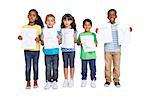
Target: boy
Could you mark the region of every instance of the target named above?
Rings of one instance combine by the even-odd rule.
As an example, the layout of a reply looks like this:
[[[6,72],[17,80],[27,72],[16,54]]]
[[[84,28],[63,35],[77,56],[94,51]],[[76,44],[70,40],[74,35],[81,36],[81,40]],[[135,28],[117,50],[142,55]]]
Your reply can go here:
[[[117,13],[118,12],[114,9],[110,9],[108,12],[108,17],[106,17],[110,20],[109,21],[100,31],[102,31],[102,35],[103,33],[106,37],[107,35],[107,40],[102,41],[104,42],[104,49],[105,55],[104,53],[105,59],[105,77],[106,81],[104,85],[106,87],[108,87],[110,85],[111,81],[111,71],[112,61],[113,63],[113,78],[114,84],[116,87],[120,87],[121,86],[119,81],[121,80],[119,80],[120,74],[120,64],[121,50],[121,46],[123,42],[125,42],[124,38],[124,34],[126,34],[124,28],[121,27],[120,24],[116,23]],[[130,26],[129,31],[132,32],[132,28]],[[97,27],[96,32],[98,32],[98,28]]]
[[[86,82],[87,78],[87,65],[89,62],[90,68],[91,83],[91,87],[94,88],[96,87],[96,82],[95,84],[96,78],[96,52],[95,50],[91,50],[87,51],[85,50],[84,46],[87,45],[87,47],[92,48],[89,46],[91,45],[87,43],[88,41],[91,42],[94,47],[98,46],[97,45],[97,41],[96,34],[90,31],[90,30],[92,27],[92,21],[89,19],[85,19],[83,22],[83,27],[85,31],[85,32],[80,33],[77,41],[77,44],[81,46],[81,51],[80,56],[82,64],[82,70],[81,75],[82,73],[82,78],[81,87],[86,87],[87,81]],[[88,40],[84,42],[83,39],[84,38],[88,38]],[[91,40],[89,39],[92,38]]]

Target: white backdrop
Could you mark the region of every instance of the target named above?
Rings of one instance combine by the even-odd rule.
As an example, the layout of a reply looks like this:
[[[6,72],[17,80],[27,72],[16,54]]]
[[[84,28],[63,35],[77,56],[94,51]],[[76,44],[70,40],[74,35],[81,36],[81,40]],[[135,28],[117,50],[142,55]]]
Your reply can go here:
[[[0,80],[0,99],[17,99],[15,100],[24,99],[22,100],[29,99],[52,99],[58,100],[63,99],[68,100],[85,99],[89,100],[91,99],[96,100],[100,99],[101,100],[116,100],[133,99],[142,100],[150,99],[148,93],[150,88],[149,84],[150,84],[149,72],[150,68],[149,63],[150,50],[149,45],[150,40],[149,38],[150,34],[149,27],[149,22],[150,15],[148,9],[150,9],[149,5],[148,0],[15,0],[11,1],[9,0],[5,0],[1,5],[1,15],[0,19],[1,23],[1,34],[0,39],[1,45],[0,60]],[[20,41],[17,40],[17,37],[21,30],[21,26],[28,23],[27,15],[29,10],[33,8],[37,9],[44,22],[46,14],[53,13],[56,17],[56,27],[60,28],[61,18],[65,13],[71,13],[75,18],[77,24],[77,28],[79,33],[83,31],[82,23],[85,18],[89,18],[93,21],[93,26],[92,31],[101,24],[107,22],[107,11],[112,8],[116,9],[118,12],[118,21],[132,26],[133,27],[132,38],[132,42],[124,48],[122,52],[121,63],[121,88],[115,88],[113,84],[109,88],[105,88],[103,85],[105,81],[104,78],[104,65],[103,46],[100,42],[97,49],[97,57],[96,61],[97,69],[97,87],[94,89],[90,87],[89,70],[88,73],[88,84],[86,88],[80,88],[81,78],[81,65],[79,56],[80,48],[76,46],[75,75],[75,84],[74,88],[62,88],[62,84],[64,79],[63,74],[63,64],[61,55],[60,51],[59,77],[58,90],[53,90],[51,89],[47,91],[43,89],[45,82],[45,73],[44,56],[42,51],[41,53],[39,63],[39,88],[37,89],[25,90],[25,71],[24,56],[23,51],[20,47]]]

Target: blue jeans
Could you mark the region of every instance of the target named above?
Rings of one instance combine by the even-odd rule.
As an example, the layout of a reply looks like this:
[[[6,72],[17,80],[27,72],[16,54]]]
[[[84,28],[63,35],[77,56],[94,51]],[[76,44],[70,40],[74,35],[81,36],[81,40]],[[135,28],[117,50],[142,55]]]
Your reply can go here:
[[[68,68],[69,65],[71,67],[69,68],[74,68],[74,63],[75,55],[75,51],[71,51],[73,52],[62,52],[63,60],[64,64],[64,68]]]
[[[38,64],[40,51],[31,51],[25,50],[24,52],[25,58],[26,68],[25,73],[26,77],[26,81],[30,81],[31,71],[31,62],[33,62],[33,67],[34,77],[33,75],[34,80],[38,80]]]
[[[57,82],[58,80],[58,71],[59,59],[59,55],[57,54],[55,55],[45,55],[45,59],[46,73],[46,81],[52,82],[55,81]]]
[[[92,60],[82,60],[82,70],[81,74],[82,76],[82,80],[86,80],[87,78],[87,64],[89,61],[90,70],[90,74],[91,80],[96,80],[96,60],[94,59],[90,59]]]

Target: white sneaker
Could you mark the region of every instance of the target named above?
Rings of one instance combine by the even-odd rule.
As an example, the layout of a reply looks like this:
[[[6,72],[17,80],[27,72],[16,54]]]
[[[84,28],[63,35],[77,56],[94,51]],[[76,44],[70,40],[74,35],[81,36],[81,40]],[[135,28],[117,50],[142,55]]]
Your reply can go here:
[[[47,82],[44,88],[44,89],[48,90],[52,85],[52,82]]]
[[[94,79],[92,82],[91,80],[91,86],[92,88],[96,88],[96,83]]]
[[[58,86],[56,81],[54,81],[53,84],[52,88],[54,89],[58,89]]]
[[[69,86],[70,88],[74,86],[74,80],[71,79],[69,82]]]
[[[87,81],[86,80],[82,80],[81,85],[81,87],[86,87]]]
[[[64,80],[63,87],[68,87],[69,83],[68,80]]]

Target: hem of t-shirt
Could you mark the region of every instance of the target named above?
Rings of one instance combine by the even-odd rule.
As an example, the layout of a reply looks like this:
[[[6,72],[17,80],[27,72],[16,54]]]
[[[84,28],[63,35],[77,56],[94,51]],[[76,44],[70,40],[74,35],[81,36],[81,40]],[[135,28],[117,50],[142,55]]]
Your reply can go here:
[[[59,53],[53,54],[45,54],[44,52],[44,55],[52,56],[59,55]]]
[[[104,52],[121,52],[121,50],[117,50],[111,51],[104,50]]]
[[[24,49],[24,51],[40,51],[40,49]]]
[[[95,60],[96,58],[97,57],[93,58],[79,58],[82,60]]]

